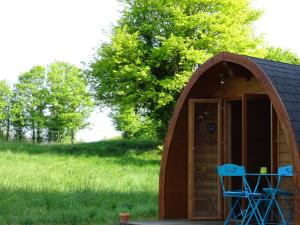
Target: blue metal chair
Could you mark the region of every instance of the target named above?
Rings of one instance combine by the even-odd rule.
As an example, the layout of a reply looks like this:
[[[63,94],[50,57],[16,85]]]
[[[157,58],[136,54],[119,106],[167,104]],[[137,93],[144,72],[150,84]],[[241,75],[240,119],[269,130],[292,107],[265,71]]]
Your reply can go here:
[[[223,195],[224,198],[228,198],[232,200],[232,203],[228,203],[230,211],[225,221],[224,220],[224,225],[226,225],[233,220],[237,224],[244,224],[248,225],[251,221],[252,217],[254,216],[258,224],[261,225],[263,219],[258,209],[260,199],[263,195],[260,193],[253,193],[246,179],[246,174],[244,166],[240,166],[233,164],[225,164],[217,167],[221,183]],[[242,184],[243,190],[226,190],[224,183],[224,177],[242,177]],[[244,210],[242,204],[242,199],[246,199],[248,202],[248,206]]]
[[[275,188],[263,188],[263,191],[269,196],[270,200],[266,213],[263,220],[266,224],[267,220],[267,219],[271,212],[271,209],[276,208],[277,210],[278,215],[280,224],[287,225],[290,221],[294,212],[293,209],[293,203],[289,203],[288,205],[289,209],[289,214],[286,220],[284,214],[284,213],[278,201],[278,197],[288,198],[290,197],[294,198],[294,193],[291,192],[286,190],[280,189],[280,184],[283,176],[284,177],[292,177],[293,175],[293,169],[292,165],[287,165],[278,168],[278,179]]]

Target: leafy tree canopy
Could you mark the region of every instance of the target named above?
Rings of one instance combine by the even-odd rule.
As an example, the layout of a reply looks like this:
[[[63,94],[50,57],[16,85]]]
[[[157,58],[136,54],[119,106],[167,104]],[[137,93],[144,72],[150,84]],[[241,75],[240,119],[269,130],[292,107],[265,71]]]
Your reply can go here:
[[[34,66],[28,71],[21,74],[12,92],[4,81],[0,81],[0,136],[2,131],[5,130],[6,136],[11,136],[10,131],[13,130],[13,134],[15,138],[20,140],[25,138],[30,133],[33,142],[40,142],[43,140],[54,142],[59,142],[73,140],[77,131],[89,125],[87,121],[93,108],[93,102],[81,70],[75,66],[68,63],[57,61],[46,67],[40,66]]]
[[[49,114],[47,118],[47,126],[50,132],[49,136],[50,140],[62,140],[66,137],[73,139],[76,132],[88,125],[87,120],[89,117],[92,110],[93,103],[81,70],[74,66],[63,62],[56,62],[48,66],[47,70],[46,87],[48,91],[47,105],[48,105]]]
[[[119,0],[125,7],[121,18],[111,32],[111,41],[101,45],[96,54],[95,60],[91,62],[88,77],[100,105],[112,107],[111,115],[117,128],[129,137],[146,135],[150,136],[163,137],[166,131],[167,125],[179,94],[191,75],[196,64],[201,64],[215,54],[221,51],[227,51],[261,57],[273,58],[277,60],[283,59],[290,62],[299,62],[297,57],[289,52],[274,48],[266,47],[262,39],[253,35],[253,22],[259,18],[261,12],[252,8],[248,0],[124,0]]]
[[[9,128],[9,123],[10,105],[10,101],[12,93],[11,89],[9,85],[6,81],[2,80],[0,80],[0,138],[4,138],[6,135],[6,139],[8,135],[9,135],[7,131]]]
[[[7,82],[3,80],[0,80],[0,122],[4,120],[5,120],[6,116],[6,110],[8,106],[9,103],[8,100],[9,99],[11,94],[11,90]]]
[[[41,136],[42,130],[45,126],[46,117],[44,115],[44,111],[46,108],[46,98],[48,93],[45,87],[46,72],[44,67],[39,65],[33,67],[28,71],[24,73],[19,76],[19,80],[14,91],[14,103],[12,109],[13,114],[12,121],[16,126],[25,125],[31,128],[32,134],[32,138],[34,142],[36,141],[40,142],[42,138]],[[23,119],[23,123],[19,123],[21,119]]]

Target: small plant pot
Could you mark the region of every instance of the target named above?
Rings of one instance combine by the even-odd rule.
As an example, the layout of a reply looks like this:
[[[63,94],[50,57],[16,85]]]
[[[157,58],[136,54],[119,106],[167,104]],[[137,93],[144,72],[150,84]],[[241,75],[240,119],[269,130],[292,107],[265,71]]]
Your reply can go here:
[[[260,170],[260,174],[267,174],[267,167],[261,167]]]
[[[120,224],[123,224],[128,223],[130,215],[129,213],[121,213],[119,214]]]

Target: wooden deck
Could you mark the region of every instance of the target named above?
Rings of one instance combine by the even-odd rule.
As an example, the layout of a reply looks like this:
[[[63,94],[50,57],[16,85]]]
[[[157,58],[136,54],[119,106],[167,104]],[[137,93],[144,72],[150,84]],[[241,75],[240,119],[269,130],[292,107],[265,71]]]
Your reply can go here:
[[[158,220],[154,221],[136,222],[132,222],[130,221],[126,224],[119,224],[122,225],[223,225],[224,222],[222,221],[199,221],[181,220]]]

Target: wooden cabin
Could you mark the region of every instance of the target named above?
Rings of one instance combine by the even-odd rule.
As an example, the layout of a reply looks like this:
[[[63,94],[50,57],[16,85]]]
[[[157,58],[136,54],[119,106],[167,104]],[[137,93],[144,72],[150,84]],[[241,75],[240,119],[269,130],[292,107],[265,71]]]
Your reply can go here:
[[[211,219],[222,220],[226,215],[227,210],[220,191],[220,184],[216,170],[217,165],[225,163],[232,163],[245,166],[248,172],[259,172],[260,167],[267,167],[269,172],[276,172],[279,165],[293,164],[294,176],[282,183],[285,188],[292,189],[295,193],[294,202],[295,224],[300,225],[300,161],[299,157],[300,135],[300,66],[224,52],[210,59],[196,70],[182,92],[170,121],[167,135],[164,144],[164,151],[161,165],[159,197],[159,211],[160,219],[173,219],[186,218],[192,220],[202,220]],[[235,187],[235,182],[230,182],[231,187]]]

